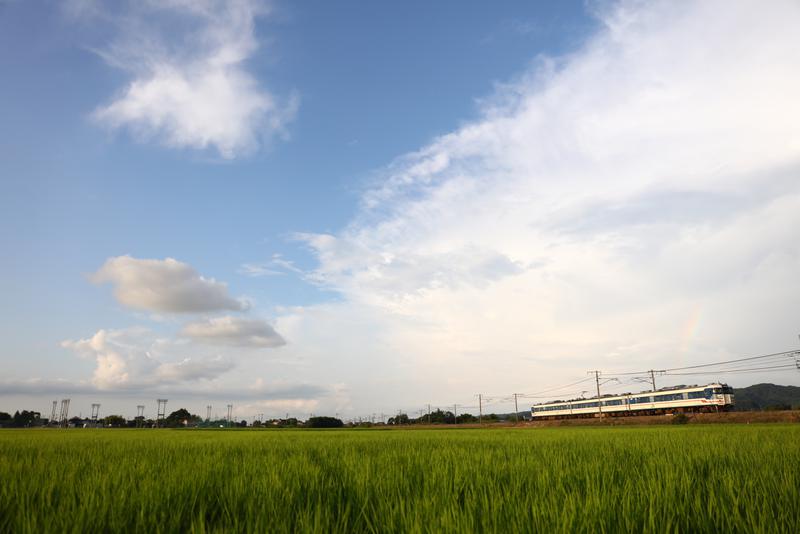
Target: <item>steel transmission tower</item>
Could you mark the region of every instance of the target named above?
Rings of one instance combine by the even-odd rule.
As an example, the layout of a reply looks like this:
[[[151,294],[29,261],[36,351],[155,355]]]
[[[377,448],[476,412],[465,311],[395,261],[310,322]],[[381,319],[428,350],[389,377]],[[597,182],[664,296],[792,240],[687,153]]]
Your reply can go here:
[[[54,400],[53,402],[52,400],[52,407],[51,416],[48,423],[48,426],[52,426],[56,423],[58,401]]]
[[[66,428],[68,424],[68,416],[70,401],[70,399],[62,399],[60,409],[59,422],[59,426]]]
[[[91,406],[91,418],[93,427],[96,428],[97,426],[99,415],[100,404],[98,403],[93,403]]]
[[[157,399],[158,407],[157,405],[157,409],[156,428],[162,426],[165,418],[166,406],[168,399]]]

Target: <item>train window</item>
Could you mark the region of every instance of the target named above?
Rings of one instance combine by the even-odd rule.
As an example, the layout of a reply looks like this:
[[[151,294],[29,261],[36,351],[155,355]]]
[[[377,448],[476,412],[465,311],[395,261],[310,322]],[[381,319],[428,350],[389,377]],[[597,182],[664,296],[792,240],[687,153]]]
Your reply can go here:
[[[646,397],[635,397],[630,399],[630,403],[632,404],[645,403],[650,403],[652,399],[648,396],[644,396]]]
[[[704,398],[706,395],[704,391],[690,391],[692,392],[688,392],[688,398],[691,399],[697,399]]]

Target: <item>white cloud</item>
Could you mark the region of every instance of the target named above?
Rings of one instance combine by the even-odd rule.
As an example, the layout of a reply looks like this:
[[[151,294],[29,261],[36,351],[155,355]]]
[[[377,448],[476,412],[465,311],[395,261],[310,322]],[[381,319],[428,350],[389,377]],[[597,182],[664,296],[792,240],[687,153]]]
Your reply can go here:
[[[208,358],[185,357],[177,361],[170,360],[171,352],[179,350],[171,341],[157,338],[148,330],[141,327],[121,330],[100,330],[88,339],[62,341],[62,346],[85,358],[94,358],[97,364],[90,382],[99,390],[135,390],[168,384],[178,384],[201,380],[213,380],[233,368],[233,362],[219,356]]]
[[[131,308],[159,313],[193,313],[226,310],[242,311],[248,308],[247,302],[234,299],[228,294],[227,285],[212,278],[204,278],[188,264],[169,258],[163,260],[153,259],[138,259],[127,256],[109,258],[91,278],[96,283],[111,283],[115,286],[114,295],[120,303]]]
[[[271,348],[280,346],[285,344],[285,340],[265,321],[260,319],[252,319],[224,316],[187,324],[182,328],[181,335],[199,343],[204,343],[256,348]]]
[[[630,368],[711,360],[715,357],[784,349],[796,342],[796,303],[800,297],[800,245],[795,229],[800,228],[800,70],[800,4],[788,1],[770,3],[770,10],[755,2],[621,2],[600,13],[601,29],[579,50],[563,58],[540,58],[533,68],[483,103],[484,117],[393,163],[379,184],[364,194],[362,209],[343,232],[300,236],[316,254],[320,265],[309,277],[341,294],[343,302],[298,310],[276,324],[293,339],[293,351],[342,353],[351,349],[348,342],[309,334],[323,314],[324,329],[346,338],[354,317],[368,316],[381,336],[352,349],[367,359],[394,362],[402,356],[415,371],[406,392],[466,392],[545,386],[596,367]]]
[[[171,147],[202,149],[213,147],[226,159],[254,150],[270,135],[283,132],[285,124],[292,119],[297,107],[296,96],[282,103],[260,85],[243,65],[258,49],[254,20],[268,11],[260,2],[246,0],[231,2],[216,0],[185,1],[175,0],[165,2],[128,2],[118,11],[112,11],[112,5],[102,10],[95,4],[81,5],[71,11],[78,16],[90,16],[114,27],[117,35],[112,43],[97,51],[110,65],[130,73],[132,80],[113,101],[95,110],[93,118],[113,128],[129,128],[142,139],[154,138]]]

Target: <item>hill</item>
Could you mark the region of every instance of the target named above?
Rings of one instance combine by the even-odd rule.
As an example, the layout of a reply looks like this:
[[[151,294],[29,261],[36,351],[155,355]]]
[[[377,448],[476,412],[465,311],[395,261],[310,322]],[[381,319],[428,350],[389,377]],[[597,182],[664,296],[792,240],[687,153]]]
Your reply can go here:
[[[794,386],[784,386],[766,383],[762,383],[739,389],[734,390],[736,411],[783,409],[800,409],[800,387]]]

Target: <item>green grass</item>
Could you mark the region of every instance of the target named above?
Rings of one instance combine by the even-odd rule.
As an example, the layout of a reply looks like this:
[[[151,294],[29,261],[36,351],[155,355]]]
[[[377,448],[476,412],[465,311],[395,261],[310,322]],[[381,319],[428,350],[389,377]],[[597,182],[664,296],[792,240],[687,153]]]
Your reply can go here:
[[[691,532],[800,532],[800,425],[774,425],[513,429],[501,430],[323,431],[22,430],[0,430],[0,532],[219,532]]]

